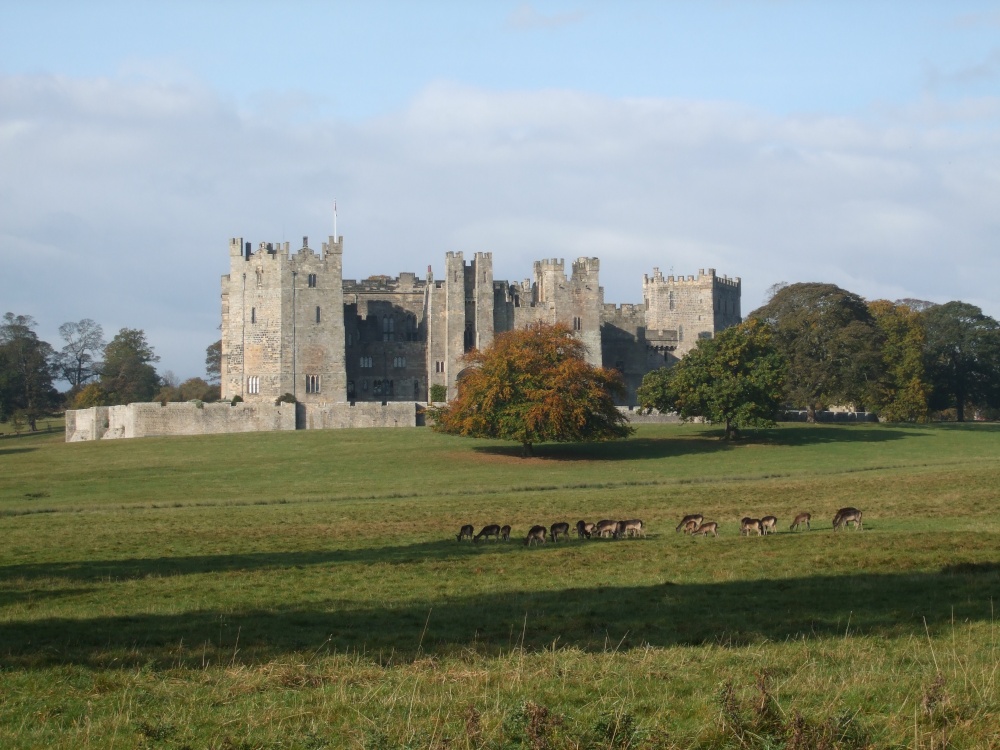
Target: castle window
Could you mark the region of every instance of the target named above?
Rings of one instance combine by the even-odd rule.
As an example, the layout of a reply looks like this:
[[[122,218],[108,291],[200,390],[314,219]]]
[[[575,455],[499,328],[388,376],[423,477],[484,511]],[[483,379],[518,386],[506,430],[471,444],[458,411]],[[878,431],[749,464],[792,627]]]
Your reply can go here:
[[[355,384],[353,380],[349,380],[347,383],[347,396],[349,400],[353,399],[355,395]]]
[[[582,331],[582,318],[578,317],[573,317],[573,330],[578,331]]]
[[[315,288],[317,284],[317,274],[308,274],[308,288]]]
[[[321,376],[317,375],[305,375],[305,386],[307,394],[314,393],[321,393]]]
[[[675,295],[673,291],[669,291],[668,294],[668,304],[669,310],[675,310]]]
[[[353,335],[350,333],[348,333],[346,339],[346,345],[348,346],[352,346],[353,342]]]
[[[382,380],[377,379],[373,381],[373,392],[372,390],[374,396],[382,396]]]
[[[256,311],[254,306],[251,310],[251,321],[250,319],[251,324],[255,324],[256,322]]]
[[[406,367],[406,361],[405,357],[395,357],[393,360],[393,367],[399,369]]]
[[[445,371],[444,362],[442,361],[435,361],[435,373],[442,373]]]
[[[317,324],[321,323],[321,309],[318,305],[315,310],[316,322]]]
[[[373,358],[369,356],[362,356],[360,359],[360,368],[373,368]]]
[[[259,376],[250,376],[247,380],[247,392],[250,394],[259,394]]]
[[[362,388],[363,392],[367,393],[368,389],[368,380],[367,378],[362,380]]]

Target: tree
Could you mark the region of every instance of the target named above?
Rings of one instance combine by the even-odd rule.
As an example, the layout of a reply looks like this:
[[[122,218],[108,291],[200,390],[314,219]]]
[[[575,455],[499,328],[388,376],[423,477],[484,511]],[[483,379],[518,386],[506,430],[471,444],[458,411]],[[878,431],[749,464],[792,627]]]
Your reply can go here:
[[[959,301],[954,301],[931,307],[920,313],[926,331],[925,362],[932,390],[930,404],[933,409],[955,408],[957,421],[964,421],[966,405],[994,406],[1000,405],[1000,325],[992,318],[983,314],[979,307]]]
[[[101,385],[107,395],[107,404],[123,404],[151,400],[156,393],[161,381],[152,363],[160,360],[146,340],[144,331],[137,329],[122,328],[104,349],[104,361],[101,371]]]
[[[881,362],[878,351],[878,331],[865,302],[861,297],[831,284],[815,283],[798,283],[780,289],[766,305],[753,312],[748,316],[767,322],[773,330],[775,346],[788,362],[787,396],[792,403],[806,408],[809,422],[815,421],[815,410],[831,403],[863,405],[869,382],[878,377]]]
[[[4,421],[13,416],[25,421],[33,432],[37,429],[36,420],[55,407],[58,399],[58,393],[52,383],[52,366],[54,351],[49,344],[39,339],[34,331],[35,321],[31,316],[14,315],[8,311],[0,325],[0,420]]]
[[[911,299],[893,303],[886,300],[875,300],[868,305],[878,331],[882,364],[880,376],[871,381],[866,402],[885,420],[895,422],[926,422],[928,415],[928,399],[930,391],[924,364],[925,333],[921,317]]]
[[[537,323],[525,328],[498,334],[489,348],[469,352],[463,359],[468,368],[459,381],[458,397],[447,405],[429,410],[437,431],[473,437],[495,438],[520,442],[526,455],[531,455],[533,444],[546,441],[559,442],[600,441],[627,437],[632,431],[627,419],[614,405],[613,396],[623,391],[623,383],[617,371],[594,367],[585,361],[586,348],[566,325]]]
[[[59,332],[66,344],[58,354],[56,360],[59,377],[69,382],[74,392],[78,390],[98,373],[99,363],[95,358],[106,346],[101,325],[88,318],[75,322],[66,322],[59,327]]]
[[[700,416],[725,426],[725,439],[738,438],[740,428],[759,428],[772,427],[783,399],[787,363],[772,341],[773,334],[769,326],[759,319],[750,319],[741,324],[724,330],[713,339],[701,339],[693,349],[671,368],[663,368],[646,374],[637,394],[642,408],[678,412],[685,420]]]
[[[209,384],[216,384],[220,383],[221,377],[221,339],[206,348],[205,364],[207,380]]]

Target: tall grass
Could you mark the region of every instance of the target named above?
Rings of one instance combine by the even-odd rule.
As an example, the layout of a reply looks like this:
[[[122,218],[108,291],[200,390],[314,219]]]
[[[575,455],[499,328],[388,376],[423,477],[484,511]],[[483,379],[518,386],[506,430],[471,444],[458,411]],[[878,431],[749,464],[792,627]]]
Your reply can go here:
[[[0,441],[0,747],[999,747],[995,602],[1000,591],[996,505],[1000,433],[993,425],[913,427],[784,426],[731,446],[700,426],[649,426],[621,444],[543,446],[535,459],[520,459],[517,447],[414,430],[358,430],[65,444],[25,439]],[[455,542],[460,524],[510,523],[521,537],[534,523],[642,517],[648,538],[545,544]],[[720,538],[693,539],[673,532],[680,515],[695,510],[720,523]],[[780,532],[767,538],[740,538],[739,517],[777,514]],[[845,504],[864,510],[865,531],[832,533],[829,519]],[[812,511],[813,531],[789,532],[792,515]]]

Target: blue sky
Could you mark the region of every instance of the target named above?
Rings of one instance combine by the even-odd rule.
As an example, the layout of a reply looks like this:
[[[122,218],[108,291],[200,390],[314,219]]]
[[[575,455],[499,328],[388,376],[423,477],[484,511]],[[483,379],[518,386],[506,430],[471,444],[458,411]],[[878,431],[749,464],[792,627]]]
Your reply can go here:
[[[347,277],[439,268],[446,250],[492,251],[498,278],[524,279],[538,258],[598,255],[607,302],[640,302],[642,275],[657,267],[686,275],[708,267],[743,279],[743,313],[761,305],[766,288],[779,281],[830,281],[870,298],[964,299],[997,316],[1000,161],[1000,4],[993,2],[351,2],[0,2],[5,38],[0,54],[0,307],[37,318],[40,334],[58,347],[58,324],[90,316],[104,325],[108,338],[121,326],[144,328],[167,368],[181,378],[201,374],[204,348],[219,335],[218,275],[226,272],[228,237],[274,242],[330,233],[330,204],[337,199]]]

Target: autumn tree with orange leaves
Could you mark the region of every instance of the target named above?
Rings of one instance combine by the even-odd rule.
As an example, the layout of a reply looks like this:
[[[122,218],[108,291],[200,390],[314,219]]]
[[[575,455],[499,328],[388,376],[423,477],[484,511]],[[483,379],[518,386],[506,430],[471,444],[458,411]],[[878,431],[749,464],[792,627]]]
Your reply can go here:
[[[536,323],[525,328],[498,334],[489,348],[468,352],[463,361],[469,368],[458,384],[458,397],[444,406],[430,410],[436,431],[472,437],[519,441],[526,455],[531,455],[535,443],[601,441],[627,437],[632,431],[627,419],[615,406],[613,396],[623,392],[624,387],[619,372],[591,366],[585,359],[586,347],[565,324]]]

